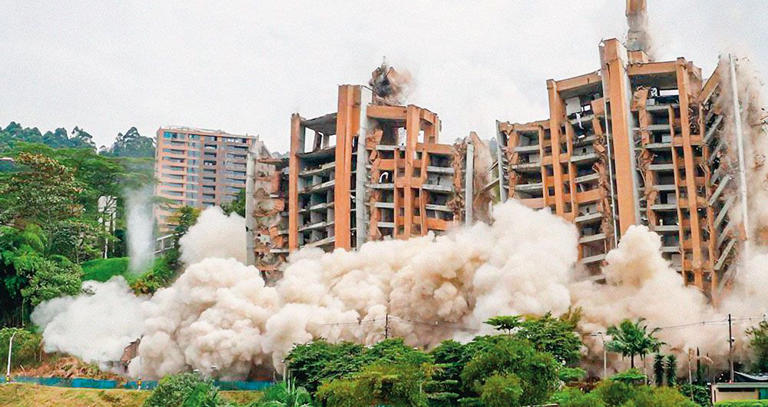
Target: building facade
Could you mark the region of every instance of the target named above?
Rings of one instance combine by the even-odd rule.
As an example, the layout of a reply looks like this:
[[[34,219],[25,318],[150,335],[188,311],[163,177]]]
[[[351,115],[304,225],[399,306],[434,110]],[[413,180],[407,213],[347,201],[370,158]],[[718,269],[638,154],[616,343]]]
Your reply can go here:
[[[708,295],[715,296],[731,264],[742,227],[728,218],[734,195],[726,192],[732,177],[720,158],[727,147],[721,134],[722,117],[713,100],[719,89],[719,78],[716,72],[705,85],[699,68],[682,58],[672,61],[654,62],[640,49],[627,49],[615,38],[600,43],[601,69],[573,78],[547,81],[550,118],[530,123],[499,122],[497,135],[500,187],[503,199],[513,197],[533,208],[550,208],[552,212],[574,223],[578,229],[580,262],[596,274],[608,251],[613,248],[631,225],[645,225],[662,237],[662,254],[681,275],[686,284],[695,285]]]
[[[164,127],[157,131],[155,170],[156,186],[154,195],[167,199],[166,203],[155,206],[155,217],[161,231],[167,231],[173,226],[169,219],[176,207],[187,206],[202,208],[227,203],[234,199],[239,192],[245,188],[247,155],[252,146],[264,147],[258,137],[231,134],[218,130],[209,130],[181,127]]]
[[[317,247],[328,251],[338,248],[350,250],[357,248],[367,241],[390,238],[403,239],[425,235],[430,232],[441,233],[453,225],[469,219],[487,219],[490,193],[483,189],[486,172],[475,172],[476,167],[487,169],[491,163],[487,147],[475,134],[453,144],[439,143],[440,121],[437,114],[418,106],[393,104],[375,86],[341,85],[338,89],[338,108],[336,112],[308,119],[298,114],[292,114],[290,150],[287,157],[252,160],[269,167],[253,173],[253,181],[263,180],[267,185],[262,188],[255,187],[248,192],[247,222],[252,225],[254,264],[276,271],[289,251],[307,247]],[[396,74],[381,67],[382,72]]]

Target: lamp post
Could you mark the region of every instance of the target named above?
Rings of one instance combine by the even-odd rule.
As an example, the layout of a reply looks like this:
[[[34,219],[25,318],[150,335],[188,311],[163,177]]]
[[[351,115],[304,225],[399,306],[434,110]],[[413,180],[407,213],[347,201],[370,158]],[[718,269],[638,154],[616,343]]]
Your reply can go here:
[[[12,354],[12,346],[13,340],[17,332],[16,330],[10,337],[8,355],[7,365],[6,376],[6,383],[10,383],[11,378],[10,375],[11,360]]]
[[[605,344],[605,337],[603,333],[604,332],[596,332],[589,335],[594,337],[599,336],[601,340],[603,349],[603,379],[607,379],[607,350]]]

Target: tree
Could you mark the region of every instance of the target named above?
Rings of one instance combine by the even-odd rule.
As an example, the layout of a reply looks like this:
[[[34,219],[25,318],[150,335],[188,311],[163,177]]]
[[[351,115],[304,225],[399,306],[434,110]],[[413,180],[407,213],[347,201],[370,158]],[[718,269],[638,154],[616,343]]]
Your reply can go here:
[[[654,370],[654,378],[656,386],[664,386],[665,364],[665,359],[664,354],[658,353],[654,355],[653,372]]]
[[[155,146],[153,138],[141,136],[136,127],[132,127],[124,134],[119,132],[114,143],[105,154],[117,157],[154,157],[155,153]]]
[[[82,188],[75,180],[71,170],[52,158],[40,154],[20,153],[16,158],[17,165],[22,166],[22,170],[12,174],[7,182],[0,185],[0,194],[4,208],[0,208],[0,222],[6,222],[23,225],[28,222],[46,225],[80,215],[81,211],[81,206],[77,204],[77,198]]]
[[[502,375],[496,374],[487,379],[483,385],[481,390],[480,399],[485,407],[505,407],[519,405],[519,401],[523,393],[523,390],[518,376],[514,374],[506,374]]]
[[[668,386],[675,386],[677,382],[677,360],[675,354],[667,355],[664,368],[665,368],[666,377],[666,381]]]
[[[411,407],[427,407],[427,396],[423,390],[424,385],[431,375],[431,368],[428,364],[420,366],[407,363],[394,363],[379,362],[365,367],[361,372],[357,373],[346,379],[337,379],[320,386],[317,393],[318,399],[326,402],[331,406],[368,406],[381,405]]]
[[[493,326],[497,330],[502,331],[506,331],[507,335],[511,335],[512,331],[522,325],[521,316],[497,316],[489,319],[484,323]]]
[[[520,324],[520,328],[515,334],[515,336],[529,341],[538,351],[547,352],[553,355],[558,361],[567,366],[575,366],[581,358],[581,349],[583,344],[579,336],[575,331],[579,319],[570,319],[570,314],[565,318],[553,318],[550,312],[541,317],[528,317]]]
[[[515,338],[505,337],[487,349],[476,354],[466,365],[461,374],[461,379],[464,386],[478,397],[482,395],[483,387],[488,379],[495,375],[516,375],[519,379],[522,390],[518,405],[532,405],[541,404],[547,401],[559,385],[559,380],[557,375],[559,364],[552,355],[536,351],[529,343]]]
[[[221,205],[223,211],[228,215],[235,213],[245,218],[245,204],[246,198],[245,193],[245,189],[241,189],[238,193],[234,200],[227,203]]]
[[[297,385],[305,388],[312,393],[316,392],[322,381],[337,379],[358,371],[362,368],[362,362],[359,357],[364,353],[365,349],[362,345],[346,342],[331,344],[323,339],[319,339],[306,344],[296,345],[288,354],[285,359],[290,377],[294,380]]]
[[[751,367],[752,371],[756,373],[763,373],[768,372],[768,322],[762,321],[756,326],[750,328],[746,331],[750,339],[750,347],[754,355],[753,363]]]
[[[5,325],[20,324],[27,320],[32,307],[43,301],[61,296],[78,294],[80,290],[82,272],[80,266],[73,263],[63,256],[45,256],[43,252],[46,243],[46,237],[42,229],[35,225],[30,224],[24,229],[0,226],[0,280],[3,284],[0,287],[0,313]]]
[[[639,355],[642,359],[649,353],[658,351],[663,343],[654,336],[660,329],[656,328],[649,332],[643,318],[639,318],[636,322],[626,319],[617,326],[612,326],[607,329],[607,334],[613,338],[605,344],[608,351],[621,353],[623,357],[629,357],[631,369],[635,367],[635,356]]]

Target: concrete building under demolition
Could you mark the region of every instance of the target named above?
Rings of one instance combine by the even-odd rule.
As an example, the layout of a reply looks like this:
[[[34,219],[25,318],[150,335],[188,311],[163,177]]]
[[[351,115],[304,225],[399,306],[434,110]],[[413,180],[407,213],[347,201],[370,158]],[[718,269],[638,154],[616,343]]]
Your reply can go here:
[[[390,238],[401,239],[446,231],[452,224],[473,219],[487,219],[490,196],[483,188],[490,162],[488,148],[474,133],[454,144],[439,143],[441,124],[438,114],[414,105],[401,105],[400,96],[403,78],[393,69],[383,65],[374,72],[370,86],[342,85],[338,87],[338,108],[336,112],[308,119],[296,114],[291,117],[290,151],[286,157],[259,157],[254,153],[249,161],[249,180],[247,186],[247,222],[252,243],[253,263],[267,274],[277,271],[290,251],[306,247],[317,247],[328,251],[338,248],[350,250],[358,248],[367,241]]]
[[[574,223],[578,229],[580,262],[596,274],[606,255],[632,224],[646,225],[662,237],[662,253],[682,275],[686,284],[692,284],[715,298],[720,283],[728,273],[743,234],[743,226],[728,217],[736,202],[734,179],[739,160],[724,159],[735,154],[726,152],[730,147],[722,135],[724,109],[715,100],[721,91],[719,70],[704,83],[700,68],[682,58],[671,61],[652,61],[645,51],[643,34],[632,31],[632,22],[645,16],[645,1],[630,0],[627,8],[630,30],[626,47],[615,38],[600,42],[600,70],[570,78],[547,81],[550,118],[528,123],[497,122],[499,185],[502,199],[517,198],[531,208],[551,208],[552,212]]]

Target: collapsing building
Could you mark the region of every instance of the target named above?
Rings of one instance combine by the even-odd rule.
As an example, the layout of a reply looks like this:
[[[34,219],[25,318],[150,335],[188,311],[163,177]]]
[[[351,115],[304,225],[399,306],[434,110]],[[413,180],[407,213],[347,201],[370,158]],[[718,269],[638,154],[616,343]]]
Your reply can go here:
[[[437,114],[415,105],[400,105],[401,76],[393,69],[383,66],[375,71],[369,87],[358,85],[339,85],[338,111],[308,120],[295,113],[291,118],[291,139],[289,156],[280,158],[254,156],[250,161],[254,173],[249,172],[247,220],[254,241],[253,262],[261,269],[277,270],[289,251],[307,247],[317,247],[326,250],[359,248],[365,241],[389,238],[405,239],[433,232],[442,233],[458,222],[475,219],[487,220],[490,196],[482,190],[490,160],[487,146],[474,134],[452,145],[439,143],[440,121]],[[253,181],[265,180],[261,189]],[[256,170],[257,162],[264,171]]]
[[[600,43],[601,69],[573,78],[547,81],[550,115],[549,119],[528,123],[497,123],[499,185],[502,200],[513,197],[534,208],[548,208],[576,225],[580,233],[579,248],[580,262],[596,274],[610,248],[614,248],[631,224],[646,225],[661,236],[663,254],[682,275],[686,284],[693,284],[709,295],[716,295],[719,284],[731,266],[743,228],[728,218],[737,196],[723,192],[733,187],[734,166],[722,159],[728,146],[721,133],[723,118],[713,99],[719,90],[719,75],[715,75],[704,85],[700,69],[681,57],[674,61],[656,62],[650,60],[642,47],[649,41],[631,25],[627,48],[614,38]],[[637,20],[637,15],[645,16],[645,1],[628,1],[628,18]]]

